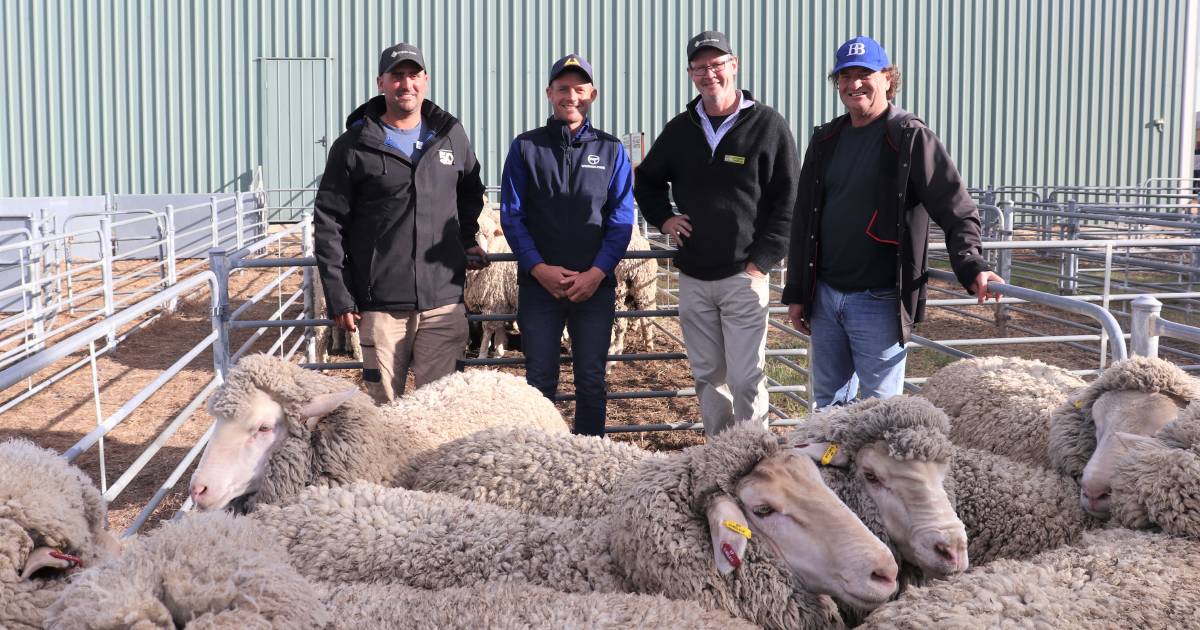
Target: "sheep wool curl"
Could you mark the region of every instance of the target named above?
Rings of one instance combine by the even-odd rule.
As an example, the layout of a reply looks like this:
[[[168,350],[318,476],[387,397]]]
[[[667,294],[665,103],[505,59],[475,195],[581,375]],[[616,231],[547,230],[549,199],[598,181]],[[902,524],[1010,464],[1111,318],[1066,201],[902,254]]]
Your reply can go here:
[[[1053,413],[1048,444],[1048,453],[1052,467],[1066,475],[1079,479],[1096,448],[1096,427],[1092,417],[1092,407],[1100,396],[1109,391],[1130,390],[1163,394],[1185,403],[1200,399],[1200,384],[1177,366],[1161,359],[1145,357],[1134,357],[1111,364],[1096,380],[1061,404]]]
[[[1200,613],[1200,543],[1159,534],[1113,529],[1089,532],[1076,544],[1047,551],[1027,560],[1001,560],[929,586],[909,589],[898,599],[879,608],[868,617],[862,628],[926,630],[933,628],[970,629],[1012,628],[1059,628],[1106,630],[1112,628],[1194,628]]]
[[[391,584],[342,583],[329,585],[330,593],[326,601],[338,629],[387,628],[395,630],[424,630],[428,628],[471,630],[559,630],[563,628],[582,629],[675,628],[701,630],[749,630],[756,626],[720,611],[708,611],[691,601],[671,600],[661,596],[617,593],[565,593],[521,583],[495,583],[430,591]]]
[[[611,512],[614,492],[623,482],[624,476],[647,458],[663,458],[664,454],[651,452],[633,445],[585,436],[553,433],[527,428],[495,427],[452,441],[414,457],[412,477],[403,485],[415,490],[446,493],[465,499],[485,502],[525,513],[576,518],[597,518]]]
[[[1130,450],[1116,467],[1113,475],[1112,509],[1114,518],[1125,527],[1140,529],[1156,526],[1166,533],[1200,540],[1200,403],[1192,403],[1177,419],[1168,424],[1152,438],[1143,438],[1131,445]]]
[[[81,559],[85,568],[118,551],[120,547],[105,529],[107,518],[106,506],[98,490],[84,473],[54,452],[22,439],[0,442],[0,628],[41,628],[47,609],[67,582],[62,576],[32,576],[24,580],[21,575],[31,552],[40,547],[53,547]]]
[[[977,566],[999,558],[1021,558],[1076,541],[1083,532],[1099,525],[1099,521],[1084,512],[1078,500],[1079,488],[1074,480],[1052,470],[1019,462],[982,450],[958,448],[951,461],[950,474],[953,478],[956,510],[967,531],[969,556],[972,565]]]
[[[698,542],[710,540],[705,510],[711,498],[720,493],[736,497],[736,483],[762,460],[782,449],[776,436],[747,421],[726,430],[707,444],[690,447],[669,457],[649,459],[628,475],[615,499],[609,535],[610,552],[640,592],[661,594],[674,599],[695,599],[707,608],[724,610],[765,628],[819,628],[840,627],[844,624],[832,599],[794,587],[789,569],[752,537],[739,570],[725,577],[713,569],[710,546]]]
[[[1038,361],[1018,358],[993,356],[959,360],[940,369],[927,380],[919,394],[943,410],[951,418],[950,439],[958,445],[989,451],[1020,461],[1046,467],[1050,465],[1046,447],[1049,437],[1051,417],[1055,409],[1069,397],[1071,393],[1084,387],[1084,381],[1061,368]]]
[[[62,630],[170,629],[181,627],[192,629],[285,628],[322,629],[331,621],[322,604],[313,597],[315,587],[287,564],[286,556],[277,540],[250,520],[222,512],[191,514],[178,521],[165,523],[155,531],[134,540],[120,556],[79,573],[49,610],[48,626]]]
[[[311,429],[298,411],[317,395],[341,392],[355,387],[348,381],[309,370],[263,353],[243,357],[228,374],[225,382],[209,400],[210,414],[234,418],[248,411],[256,389],[269,394],[283,409],[289,435],[299,439],[286,439],[270,460],[259,490],[247,506],[286,500],[311,483],[342,484],[360,479],[394,486],[410,474],[410,457],[450,440],[495,425],[532,426],[563,433],[568,429],[556,407],[518,377],[488,370],[450,374],[380,408],[364,393],[355,393]]]

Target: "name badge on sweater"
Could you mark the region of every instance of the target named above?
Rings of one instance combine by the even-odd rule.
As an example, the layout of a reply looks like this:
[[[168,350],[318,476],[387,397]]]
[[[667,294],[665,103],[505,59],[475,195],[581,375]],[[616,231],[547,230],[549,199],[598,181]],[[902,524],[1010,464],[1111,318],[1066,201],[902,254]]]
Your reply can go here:
[[[724,156],[724,161],[735,164],[744,165],[746,160],[745,156],[741,156],[731,155],[728,154]]]

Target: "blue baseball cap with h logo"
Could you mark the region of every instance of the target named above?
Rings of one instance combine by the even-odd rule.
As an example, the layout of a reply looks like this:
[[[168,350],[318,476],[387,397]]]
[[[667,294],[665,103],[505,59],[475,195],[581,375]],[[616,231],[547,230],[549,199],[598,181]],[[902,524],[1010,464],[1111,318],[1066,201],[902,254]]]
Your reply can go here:
[[[887,54],[881,45],[870,37],[862,36],[857,36],[842,44],[835,53],[835,66],[831,72],[836,73],[845,68],[852,67],[863,67],[873,71],[879,71],[891,65]]]

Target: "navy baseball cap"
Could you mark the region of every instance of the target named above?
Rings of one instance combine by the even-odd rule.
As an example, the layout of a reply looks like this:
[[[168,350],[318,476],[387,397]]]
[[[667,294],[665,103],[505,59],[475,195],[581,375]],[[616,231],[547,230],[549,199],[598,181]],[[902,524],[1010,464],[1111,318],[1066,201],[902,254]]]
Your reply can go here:
[[[399,43],[385,49],[381,52],[379,64],[379,76],[386,74],[392,70],[396,65],[405,61],[410,61],[415,63],[419,66],[421,70],[428,70],[422,53],[416,46],[406,43]]]
[[[847,67],[862,67],[875,71],[879,71],[891,65],[887,54],[881,45],[870,37],[862,36],[857,36],[842,44],[835,53],[835,65],[831,73],[836,73]]]
[[[729,54],[733,53],[732,47],[726,35],[719,31],[713,31],[704,31],[692,37],[688,42],[686,50],[687,60],[690,62],[697,52],[705,48],[712,48],[724,53]]]
[[[564,72],[571,70],[579,72],[586,76],[588,82],[593,82],[593,72],[591,64],[582,56],[574,53],[571,53],[557,60],[551,67],[547,84],[551,83],[555,79]]]

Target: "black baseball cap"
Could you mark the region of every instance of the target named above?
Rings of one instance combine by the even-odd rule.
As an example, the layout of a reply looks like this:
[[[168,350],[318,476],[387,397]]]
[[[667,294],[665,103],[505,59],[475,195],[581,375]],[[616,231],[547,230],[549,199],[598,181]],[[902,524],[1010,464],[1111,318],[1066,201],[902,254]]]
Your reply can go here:
[[[705,48],[712,48],[724,53],[733,54],[732,48],[727,37],[723,32],[711,31],[704,31],[692,37],[688,42],[686,50],[687,60],[690,62],[697,52]]]
[[[593,72],[591,64],[582,56],[574,53],[571,53],[556,61],[551,67],[547,84],[551,83],[556,78],[564,72],[570,70],[579,72],[585,75],[589,83],[593,81]]]
[[[415,63],[423,70],[427,70],[426,63],[420,50],[416,46],[406,43],[399,43],[385,49],[381,52],[379,64],[379,76],[386,74],[392,70],[395,66],[404,61],[410,61]]]

